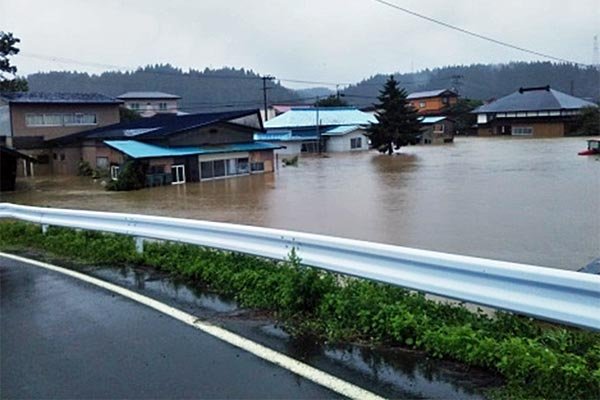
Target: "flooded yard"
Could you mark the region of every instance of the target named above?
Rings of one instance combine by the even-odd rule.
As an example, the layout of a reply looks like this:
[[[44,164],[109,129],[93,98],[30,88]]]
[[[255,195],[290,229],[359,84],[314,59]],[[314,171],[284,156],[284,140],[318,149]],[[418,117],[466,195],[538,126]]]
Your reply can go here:
[[[141,213],[247,224],[326,234],[419,248],[576,270],[600,255],[600,159],[596,157],[579,157],[576,153],[586,146],[582,138],[548,139],[484,138],[458,138],[453,145],[403,148],[400,155],[386,156],[371,152],[302,157],[298,167],[280,168],[277,173],[147,189],[134,192],[106,192],[101,185],[86,178],[61,177],[21,179],[18,183],[18,192],[1,194],[1,201],[32,205]]]

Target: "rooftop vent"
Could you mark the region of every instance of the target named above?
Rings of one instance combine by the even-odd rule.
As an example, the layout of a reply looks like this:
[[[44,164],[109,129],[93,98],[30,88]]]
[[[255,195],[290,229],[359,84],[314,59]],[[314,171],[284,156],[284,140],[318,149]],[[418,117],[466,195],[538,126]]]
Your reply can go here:
[[[543,90],[550,91],[550,85],[545,85],[547,86],[535,87],[529,87],[525,88],[521,87],[519,90],[519,93],[523,94],[522,93],[530,91],[538,91]]]

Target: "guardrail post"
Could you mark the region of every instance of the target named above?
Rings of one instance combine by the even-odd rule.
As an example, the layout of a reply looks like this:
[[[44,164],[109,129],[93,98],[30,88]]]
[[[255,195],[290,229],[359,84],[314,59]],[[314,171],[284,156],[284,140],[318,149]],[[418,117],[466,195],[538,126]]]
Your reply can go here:
[[[42,231],[42,233],[45,235],[47,233],[49,226],[48,224],[43,224],[41,225]]]
[[[144,238],[140,237],[135,237],[135,244],[136,252],[139,254],[143,253],[144,245]]]

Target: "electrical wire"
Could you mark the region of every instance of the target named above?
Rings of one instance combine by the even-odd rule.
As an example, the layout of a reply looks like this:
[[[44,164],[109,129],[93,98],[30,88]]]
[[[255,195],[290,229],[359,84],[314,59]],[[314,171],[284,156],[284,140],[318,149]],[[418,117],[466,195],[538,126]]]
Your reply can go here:
[[[414,16],[445,27],[462,33],[506,47],[556,61],[579,65],[582,66],[591,66],[588,64],[582,63],[551,55],[532,50],[519,46],[471,31],[445,22],[419,13],[385,0],[371,0],[373,1]]]

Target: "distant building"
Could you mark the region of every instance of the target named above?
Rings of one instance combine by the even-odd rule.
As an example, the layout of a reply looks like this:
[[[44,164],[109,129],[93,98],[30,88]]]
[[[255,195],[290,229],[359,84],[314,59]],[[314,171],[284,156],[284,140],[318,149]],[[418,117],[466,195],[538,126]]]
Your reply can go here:
[[[34,92],[0,93],[0,136],[4,137],[3,142],[38,160],[36,167],[38,173],[43,175],[52,171],[54,162],[58,163],[62,160],[52,158],[46,146],[46,141],[68,135],[88,129],[119,123],[119,106],[122,101],[96,93],[54,93]],[[33,163],[26,164],[26,169],[19,168],[19,175],[31,175],[33,171]]]
[[[25,169],[31,163],[37,162],[36,160],[24,154],[6,146],[0,145],[0,191],[11,191],[15,189],[15,182],[17,174],[17,167],[19,158],[23,161]]]
[[[453,120],[445,116],[425,116],[420,121],[422,126],[420,144],[440,144],[453,142],[454,137],[455,125]]]
[[[477,131],[479,136],[502,135],[544,137],[558,137],[567,135],[573,131],[575,119],[583,107],[596,106],[595,104],[553,89],[548,86],[540,87],[521,88],[515,92],[492,102],[481,106],[473,111],[477,116]]]
[[[448,108],[457,103],[458,99],[458,94],[450,89],[440,89],[436,90],[410,93],[407,97],[407,99],[414,109],[421,114],[443,114]]]
[[[88,162],[92,168],[108,171],[115,180],[123,163],[128,160],[139,160],[147,171],[146,182],[147,186],[193,182],[275,171],[274,150],[281,146],[253,141],[253,133],[263,129],[261,117],[258,110],[237,111],[214,113],[192,114],[182,116],[170,115],[160,115],[83,132],[54,140],[49,143],[54,153],[65,159],[68,164],[63,173],[75,174],[80,160]]]
[[[176,95],[160,92],[127,92],[117,97],[118,99],[123,101],[126,108],[136,112],[143,117],[150,117],[164,113],[179,114],[178,100],[182,98]]]
[[[372,123],[377,123],[376,118],[371,114],[366,113],[352,107],[299,108],[292,107],[289,111],[265,122],[264,127],[266,132],[258,132],[254,135],[254,139],[284,145],[286,149],[278,150],[277,154],[288,155],[294,155],[306,152],[312,153],[321,151],[346,151],[369,150],[368,138],[365,134],[365,129]]]

